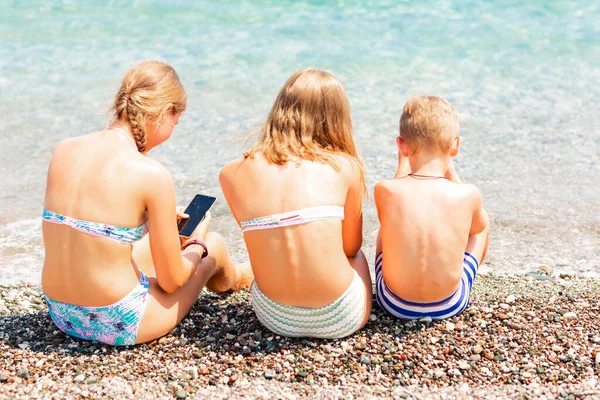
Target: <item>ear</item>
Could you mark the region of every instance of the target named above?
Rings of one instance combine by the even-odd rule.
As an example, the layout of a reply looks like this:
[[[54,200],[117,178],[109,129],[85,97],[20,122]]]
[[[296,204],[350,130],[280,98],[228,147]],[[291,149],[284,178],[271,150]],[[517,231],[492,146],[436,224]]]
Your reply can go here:
[[[461,136],[459,135],[457,135],[452,141],[449,154],[452,157],[458,156],[457,155],[459,151],[461,140]]]
[[[409,150],[408,146],[405,141],[402,137],[398,136],[396,139],[396,143],[397,145],[398,151],[402,157],[408,157],[409,155]]]
[[[158,119],[159,124],[162,123],[165,117],[166,116],[173,111],[174,107],[173,104],[167,104],[161,111],[161,113]]]

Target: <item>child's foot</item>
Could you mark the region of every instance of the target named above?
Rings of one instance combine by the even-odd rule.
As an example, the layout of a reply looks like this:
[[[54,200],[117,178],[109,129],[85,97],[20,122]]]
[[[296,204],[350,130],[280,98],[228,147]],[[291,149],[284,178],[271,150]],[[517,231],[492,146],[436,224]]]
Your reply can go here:
[[[238,264],[236,266],[238,274],[238,282],[232,286],[231,291],[237,291],[241,289],[248,288],[250,287],[254,279],[254,277],[250,262],[249,261],[244,263]]]

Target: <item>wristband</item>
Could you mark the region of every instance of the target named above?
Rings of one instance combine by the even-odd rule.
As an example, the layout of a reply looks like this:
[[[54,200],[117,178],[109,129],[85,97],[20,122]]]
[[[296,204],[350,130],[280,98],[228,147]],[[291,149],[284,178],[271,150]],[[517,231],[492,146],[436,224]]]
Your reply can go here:
[[[201,258],[202,259],[208,256],[208,250],[206,245],[202,242],[198,240],[193,239],[188,241],[182,246],[181,250],[185,250],[188,247],[195,244],[198,245],[202,246],[203,250],[204,250],[202,255]]]

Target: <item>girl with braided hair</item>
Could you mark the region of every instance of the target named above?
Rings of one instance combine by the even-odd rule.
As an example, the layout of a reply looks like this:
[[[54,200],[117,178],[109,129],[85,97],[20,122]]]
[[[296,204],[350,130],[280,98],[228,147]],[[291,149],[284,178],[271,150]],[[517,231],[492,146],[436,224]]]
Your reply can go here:
[[[174,69],[164,62],[149,61],[138,65],[127,73],[115,98],[113,123],[103,131],[64,140],[57,145],[48,172],[42,225],[46,259],[42,271],[42,285],[51,318],[62,331],[72,336],[113,345],[128,345],[150,341],[171,331],[189,311],[204,286],[218,292],[247,288],[253,279],[249,264],[235,266],[221,236],[207,231],[211,218],[207,216],[190,238],[185,239],[181,247],[176,221],[185,215],[176,207],[173,178],[165,167],[144,154],[168,139],[186,106],[185,91]]]

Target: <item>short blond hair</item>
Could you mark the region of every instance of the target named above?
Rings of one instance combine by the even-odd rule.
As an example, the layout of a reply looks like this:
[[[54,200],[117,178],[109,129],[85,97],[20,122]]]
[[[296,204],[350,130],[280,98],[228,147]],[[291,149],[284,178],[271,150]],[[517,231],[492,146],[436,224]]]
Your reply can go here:
[[[428,151],[433,151],[440,150],[444,152],[449,151],[454,138],[459,135],[459,119],[456,111],[450,103],[442,97],[434,96],[425,96],[418,94],[413,94],[408,100],[405,105],[400,120],[400,135],[408,146],[411,151],[416,152],[421,150]]]
[[[175,70],[169,64],[159,61],[145,61],[132,68],[123,79],[121,86],[115,97],[115,101],[112,107],[115,119],[125,121],[130,125],[138,150],[142,153],[146,151],[146,122],[150,121],[159,124],[163,116],[161,114],[165,106],[172,105],[172,112],[176,114],[185,111],[187,104],[186,93]]]

